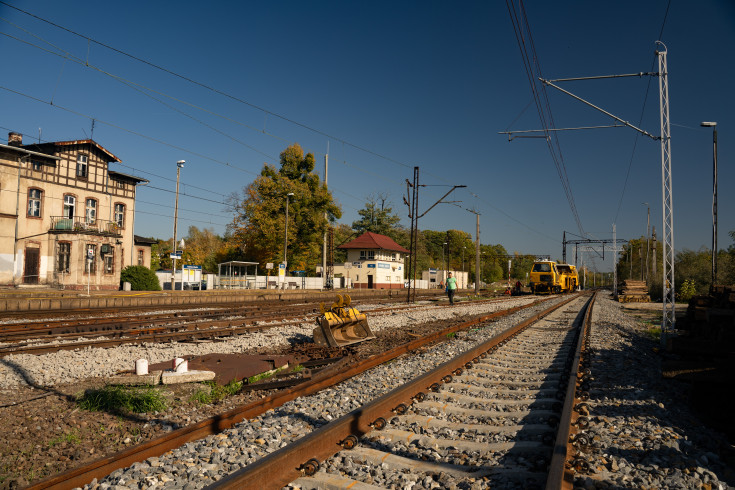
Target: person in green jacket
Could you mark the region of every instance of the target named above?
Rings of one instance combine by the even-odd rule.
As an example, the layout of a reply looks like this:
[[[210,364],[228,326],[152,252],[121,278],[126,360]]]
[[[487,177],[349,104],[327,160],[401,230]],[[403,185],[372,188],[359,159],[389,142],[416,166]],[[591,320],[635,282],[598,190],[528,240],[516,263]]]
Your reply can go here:
[[[450,305],[454,305],[454,295],[456,291],[457,287],[457,283],[456,278],[453,277],[452,272],[449,272],[448,274],[446,290],[449,298]]]

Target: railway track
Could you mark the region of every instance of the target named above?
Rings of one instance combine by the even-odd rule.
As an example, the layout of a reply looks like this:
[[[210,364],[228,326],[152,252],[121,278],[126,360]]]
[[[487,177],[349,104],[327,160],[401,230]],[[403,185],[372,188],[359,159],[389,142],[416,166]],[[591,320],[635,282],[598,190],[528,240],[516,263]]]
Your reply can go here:
[[[309,380],[300,385],[275,392],[247,405],[219,415],[211,419],[173,431],[163,438],[148,441],[123,452],[113,455],[76,469],[67,471],[34,486],[34,488],[66,488],[81,486],[95,478],[101,478],[117,469],[144,460],[149,457],[161,455],[183,445],[188,447],[187,441],[193,441],[208,436],[234,430],[229,428],[244,420],[262,416],[266,412],[292,403],[310,395],[328,393],[335,384],[358,377],[370,369],[389,367],[398,357],[425,351],[429,345],[454,345],[453,339],[468,334],[469,330],[489,325],[497,331],[500,327],[495,322],[509,322],[514,315],[531,315],[535,311],[541,311],[545,306],[535,303],[494,312],[477,319],[452,326],[390,349],[362,360],[346,359],[316,374]],[[373,396],[372,392],[365,396]]]
[[[16,323],[0,324],[0,356],[23,353],[28,354],[39,354],[90,347],[105,348],[125,344],[157,343],[225,338],[255,332],[260,332],[281,326],[301,324],[312,321],[316,311],[313,305],[302,303],[288,306],[240,305],[236,307],[188,311],[147,312],[139,315],[111,316],[96,316],[80,318],[46,319]],[[370,314],[407,310],[421,306],[400,304],[393,306],[369,309]],[[490,299],[483,302],[497,302],[503,299]]]
[[[581,352],[584,316],[591,299],[576,297],[562,311],[559,307],[539,321],[527,321],[460,355],[369,403],[320,428],[301,439],[214,483],[210,488],[223,489],[246,488],[280,488],[287,484],[299,489],[335,488],[433,488],[437,487],[474,488],[477,481],[482,488],[527,488],[560,487],[563,480]]]

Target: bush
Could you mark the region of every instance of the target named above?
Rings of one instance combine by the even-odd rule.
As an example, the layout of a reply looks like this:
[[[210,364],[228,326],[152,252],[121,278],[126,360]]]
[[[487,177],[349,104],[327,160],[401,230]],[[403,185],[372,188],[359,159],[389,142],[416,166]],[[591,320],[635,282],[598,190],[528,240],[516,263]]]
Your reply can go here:
[[[680,289],[678,300],[684,302],[689,302],[697,293],[696,285],[694,280],[689,279],[685,280]]]
[[[121,273],[121,282],[129,282],[131,285],[131,289],[135,291],[160,291],[161,289],[160,283],[155,273],[147,267],[138,265],[134,266],[129,266],[123,269]]]

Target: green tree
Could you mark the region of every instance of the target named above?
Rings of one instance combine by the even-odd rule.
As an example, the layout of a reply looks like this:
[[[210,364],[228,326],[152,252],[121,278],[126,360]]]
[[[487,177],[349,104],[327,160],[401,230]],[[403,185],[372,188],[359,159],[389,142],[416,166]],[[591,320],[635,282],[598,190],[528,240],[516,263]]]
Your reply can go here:
[[[380,193],[377,197],[372,195],[368,196],[364,209],[357,210],[360,218],[352,223],[352,229],[356,231],[359,235],[366,232],[371,232],[387,236],[394,238],[394,230],[397,228],[401,218],[393,212],[392,207],[387,205],[388,197]]]
[[[171,269],[172,265],[172,259],[169,257],[172,250],[171,244],[171,240],[156,239],[156,243],[152,244],[151,249],[151,270],[155,271],[161,269]]]
[[[313,171],[315,164],[314,156],[310,153],[304,155],[302,148],[296,142],[280,154],[280,170],[266,163],[257,178],[243,190],[242,196],[232,196],[230,202],[234,207],[236,215],[229,229],[232,234],[230,246],[241,249],[245,259],[258,262],[263,266],[269,262],[280,263],[283,259],[284,233],[286,222],[286,207],[288,198],[288,269],[293,270],[305,270],[312,274],[321,260],[323,235],[328,222],[333,222],[341,217],[341,209],[334,202],[331,194]]]

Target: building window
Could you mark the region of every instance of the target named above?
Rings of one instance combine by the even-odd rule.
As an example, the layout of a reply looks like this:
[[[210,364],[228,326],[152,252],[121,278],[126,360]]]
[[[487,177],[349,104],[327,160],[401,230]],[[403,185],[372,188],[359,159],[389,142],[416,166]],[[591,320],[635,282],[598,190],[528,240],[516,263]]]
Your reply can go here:
[[[70,273],[70,261],[71,243],[67,242],[60,242],[58,245],[57,268],[57,272]]]
[[[366,252],[363,250],[361,250],[359,254],[359,259],[361,260],[365,260],[366,258]]]
[[[125,189],[125,183],[121,181],[116,181],[116,186],[121,189]]]
[[[115,222],[119,228],[124,228],[125,208],[125,204],[116,203],[114,207],[114,218]]]
[[[395,261],[397,257],[396,256],[397,254],[396,253],[392,253],[391,256],[391,260]]]
[[[144,265],[144,253],[142,249],[140,249],[138,250],[137,261],[137,265],[141,266]]]
[[[85,217],[86,222],[89,226],[95,223],[96,219],[97,201],[91,198],[86,200]]]
[[[70,195],[64,195],[64,203],[63,216],[69,219],[73,219],[75,214],[75,204],[76,200],[74,196]]]
[[[78,155],[77,160],[77,164],[76,173],[77,177],[87,178],[88,174],[88,157],[85,155]]]
[[[367,260],[375,260],[375,251],[367,251]]]
[[[114,274],[114,249],[111,249],[108,253],[104,255],[104,274]]]
[[[42,171],[43,167],[44,166],[40,163],[42,162],[36,161],[35,160],[31,162],[33,172],[34,171]]]
[[[96,252],[97,248],[95,244],[87,244],[85,250],[85,273],[90,274],[88,273],[95,274],[96,272]]]
[[[41,217],[41,205],[42,191],[38,189],[29,189],[28,194],[28,217]]]

